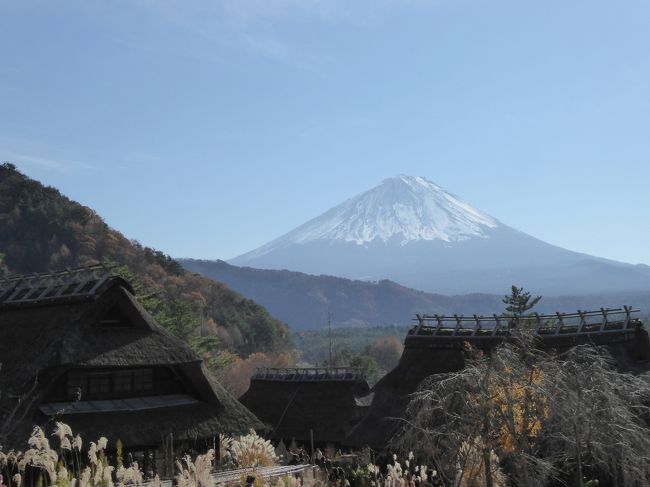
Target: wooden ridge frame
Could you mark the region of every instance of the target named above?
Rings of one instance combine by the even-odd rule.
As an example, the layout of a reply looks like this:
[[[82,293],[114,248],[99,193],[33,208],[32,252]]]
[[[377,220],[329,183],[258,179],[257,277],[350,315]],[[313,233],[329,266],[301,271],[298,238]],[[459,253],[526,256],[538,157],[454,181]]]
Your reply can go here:
[[[0,279],[0,305],[24,305],[94,296],[97,292],[108,279],[114,276],[112,267],[100,264],[47,273],[36,273],[29,275],[18,275]]]
[[[514,329],[523,326],[534,329],[537,335],[576,335],[580,334],[618,332],[636,327],[641,322],[632,315],[640,312],[628,305],[621,308],[601,308],[595,311],[585,311],[579,310],[575,313],[559,313],[544,315],[537,313],[525,316],[510,316],[498,315],[486,316],[474,314],[470,317],[455,314],[451,316],[432,314],[417,314],[413,321],[419,322],[408,334],[412,337],[493,337],[507,335]]]

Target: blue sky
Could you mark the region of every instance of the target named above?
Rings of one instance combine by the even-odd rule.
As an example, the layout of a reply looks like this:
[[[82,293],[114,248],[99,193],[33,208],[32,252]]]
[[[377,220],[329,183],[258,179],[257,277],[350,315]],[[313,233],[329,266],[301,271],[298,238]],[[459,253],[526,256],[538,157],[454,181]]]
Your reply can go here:
[[[425,176],[507,224],[549,242],[575,250],[629,262],[650,264],[650,197],[650,3],[644,0],[613,1],[355,0],[109,1],[0,1],[0,159],[16,163],[22,171],[93,208],[127,236],[176,256],[229,258],[263,244],[347,198],[400,173]]]

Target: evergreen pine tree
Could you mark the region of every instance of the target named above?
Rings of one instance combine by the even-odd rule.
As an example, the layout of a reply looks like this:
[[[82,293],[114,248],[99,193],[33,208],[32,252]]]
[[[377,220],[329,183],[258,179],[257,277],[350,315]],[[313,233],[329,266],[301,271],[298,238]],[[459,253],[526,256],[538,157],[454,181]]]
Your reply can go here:
[[[519,287],[512,285],[510,294],[503,297],[502,302],[506,305],[505,310],[505,316],[512,318],[510,321],[511,326],[515,326],[526,313],[532,309],[542,298],[542,296],[537,296],[533,297],[529,291],[524,291],[524,287]]]
[[[503,296],[502,302],[507,305],[506,306],[505,310],[507,314],[514,316],[522,316],[536,305],[542,298],[542,296],[537,296],[533,298],[530,292],[524,291],[523,287],[517,287],[512,284],[511,294]]]

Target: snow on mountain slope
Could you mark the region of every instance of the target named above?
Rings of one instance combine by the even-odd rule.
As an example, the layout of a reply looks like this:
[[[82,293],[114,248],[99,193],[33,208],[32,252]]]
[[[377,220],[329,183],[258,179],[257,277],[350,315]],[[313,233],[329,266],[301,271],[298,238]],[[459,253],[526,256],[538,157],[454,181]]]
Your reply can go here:
[[[455,242],[473,238],[487,238],[487,229],[492,229],[501,225],[497,220],[477,209],[425,178],[401,175],[387,180],[380,185],[337,206],[281,237],[246,255],[250,257],[258,257],[279,248],[316,241],[331,241],[352,242],[360,246],[375,241],[389,242],[394,241],[404,245],[412,241],[423,241],[439,240],[445,242]]]
[[[592,293],[596,292],[650,290],[650,270],[570,251],[539,240],[502,223],[424,178],[401,175],[384,181],[378,186],[346,201],[284,235],[252,251],[230,260],[230,264],[266,269],[279,269],[365,280],[389,279],[412,288],[438,293],[501,292],[513,284],[521,285],[547,295]]]

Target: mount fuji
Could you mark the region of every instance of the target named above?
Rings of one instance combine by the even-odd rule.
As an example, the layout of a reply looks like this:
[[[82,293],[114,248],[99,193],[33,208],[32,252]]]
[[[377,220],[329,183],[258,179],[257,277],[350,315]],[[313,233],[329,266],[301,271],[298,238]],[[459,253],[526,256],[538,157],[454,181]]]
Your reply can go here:
[[[425,178],[400,175],[383,181],[380,185],[348,200],[265,245],[231,260],[229,264],[266,269],[281,269],[371,281],[390,279],[403,285],[429,292],[449,294],[476,293],[505,293],[513,283],[546,295],[638,292],[650,290],[650,266],[621,263],[567,250],[544,242],[508,226]]]

